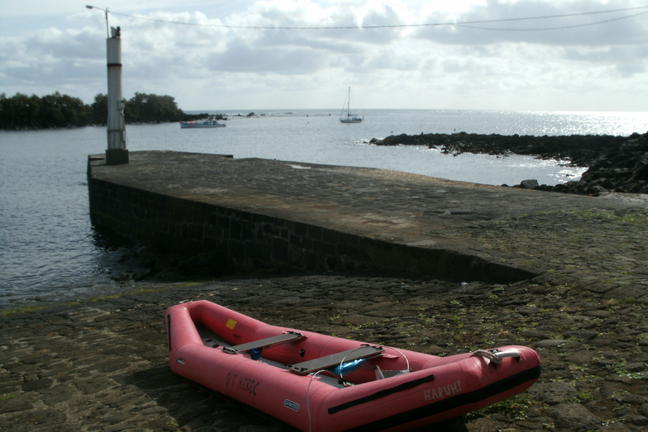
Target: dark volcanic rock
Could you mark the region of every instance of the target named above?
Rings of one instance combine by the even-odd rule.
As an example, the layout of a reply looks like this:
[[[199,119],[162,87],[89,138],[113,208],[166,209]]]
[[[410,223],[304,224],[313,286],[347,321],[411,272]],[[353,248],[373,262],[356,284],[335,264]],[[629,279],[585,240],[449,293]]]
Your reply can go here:
[[[537,180],[533,179],[526,179],[528,180],[523,180],[520,184],[520,185],[522,188],[533,189],[538,187],[539,185]]]
[[[603,135],[540,136],[518,135],[478,134],[460,132],[451,134],[439,134],[401,135],[389,136],[381,140],[373,139],[369,142],[376,145],[422,145],[432,148],[438,148],[445,153],[459,154],[464,152],[492,154],[497,155],[512,153],[527,155],[532,155],[547,159],[569,159],[572,164],[579,166],[587,166],[599,158],[601,154],[618,148],[626,138],[617,136]]]
[[[591,430],[600,425],[601,421],[596,417],[582,405],[574,403],[567,403],[556,406],[552,411],[552,412],[556,419],[556,424],[561,430],[580,431],[584,431]]]
[[[493,154],[499,155],[511,153],[536,156],[544,159],[568,159],[572,165],[589,167],[580,180],[554,186],[542,185],[534,188],[561,192],[598,195],[605,192],[621,192],[648,193],[648,133],[631,135],[626,137],[603,135],[537,136],[469,134],[461,132],[452,134],[438,134],[402,135],[388,136],[382,140],[372,139],[370,143],[378,145],[424,145],[430,148],[439,148],[443,153],[459,154],[465,152]],[[518,186],[529,188],[529,183]]]
[[[634,134],[629,137],[617,148],[601,155],[582,176],[580,180],[553,187],[555,191],[598,195],[604,192],[621,192],[648,193],[648,133],[642,135]]]

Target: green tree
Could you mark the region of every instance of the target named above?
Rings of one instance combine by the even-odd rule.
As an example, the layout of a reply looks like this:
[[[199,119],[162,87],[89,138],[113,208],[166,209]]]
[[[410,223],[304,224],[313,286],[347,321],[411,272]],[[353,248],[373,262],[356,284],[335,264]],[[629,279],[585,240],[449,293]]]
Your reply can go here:
[[[86,125],[89,123],[89,107],[83,103],[82,99],[65,95],[60,95],[59,102],[60,108],[63,116],[64,126],[73,126],[78,127]]]
[[[10,129],[20,129],[26,127],[29,121],[29,96],[19,93],[17,93],[16,95],[10,98],[6,98],[3,93],[2,104],[2,126]]]
[[[103,94],[97,94],[94,99],[94,101],[91,106],[91,119],[92,123],[97,124],[107,124],[107,95]]]
[[[42,98],[42,108],[41,123],[40,127],[49,128],[62,127],[66,126],[64,116],[61,105],[61,96],[58,91],[51,95],[47,95]]]
[[[126,122],[132,122],[136,123],[145,122],[162,122],[177,121],[183,118],[185,114],[178,108],[174,98],[167,95],[160,96],[160,95],[141,93],[136,93],[131,99],[126,102],[125,111]]]
[[[29,96],[18,92],[13,97],[7,97],[4,93],[0,94],[0,129],[27,129],[73,127],[85,126],[91,124],[107,124],[107,96],[103,94],[97,94],[92,105],[85,105],[81,99],[61,94],[57,92],[41,97],[35,95]],[[131,99],[125,102],[125,108],[126,122],[159,122],[169,122],[182,120],[196,117],[186,114],[178,108],[174,98],[170,96],[141,93],[136,93]]]

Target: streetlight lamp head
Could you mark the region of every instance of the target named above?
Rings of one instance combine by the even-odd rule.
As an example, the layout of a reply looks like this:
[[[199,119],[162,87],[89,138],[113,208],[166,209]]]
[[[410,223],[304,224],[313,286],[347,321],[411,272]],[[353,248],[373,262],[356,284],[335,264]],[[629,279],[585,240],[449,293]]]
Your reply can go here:
[[[101,8],[96,6],[90,5],[88,5],[84,6],[88,9],[94,9],[98,10],[103,11],[105,15],[106,25],[106,30],[107,38],[110,38],[109,23],[109,9],[107,8]]]

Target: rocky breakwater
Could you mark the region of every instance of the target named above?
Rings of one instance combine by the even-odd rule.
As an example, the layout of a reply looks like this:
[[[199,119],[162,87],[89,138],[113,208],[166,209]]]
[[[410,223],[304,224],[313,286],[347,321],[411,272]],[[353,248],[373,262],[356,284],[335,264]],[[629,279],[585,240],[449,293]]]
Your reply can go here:
[[[648,134],[634,134],[627,137],[604,135],[538,136],[518,135],[476,134],[461,132],[450,134],[393,135],[382,139],[372,139],[369,143],[377,145],[416,145],[439,149],[445,153],[457,155],[465,152],[504,155],[512,153],[535,156],[544,159],[563,159],[573,166],[584,166],[589,167],[580,180],[555,186],[537,185],[537,189],[584,194],[599,194],[603,192],[623,192],[648,193]]]
[[[555,191],[596,195],[606,192],[617,192],[648,193],[648,133],[642,135],[634,134],[623,141],[620,145],[611,147],[602,153],[590,166],[578,181],[573,181],[551,187],[543,186],[539,188]]]

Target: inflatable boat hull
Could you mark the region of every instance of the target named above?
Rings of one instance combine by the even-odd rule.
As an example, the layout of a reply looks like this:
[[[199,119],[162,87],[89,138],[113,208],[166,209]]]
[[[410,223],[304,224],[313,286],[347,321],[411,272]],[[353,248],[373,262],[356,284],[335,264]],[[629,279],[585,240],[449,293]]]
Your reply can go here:
[[[540,358],[533,349],[521,346],[509,346],[444,357],[334,337],[312,332],[270,325],[208,301],[194,301],[170,307],[166,312],[169,346],[169,365],[173,372],[265,412],[290,425],[305,431],[373,430],[407,430],[442,421],[479,409],[524,391],[538,379],[540,372]]]

